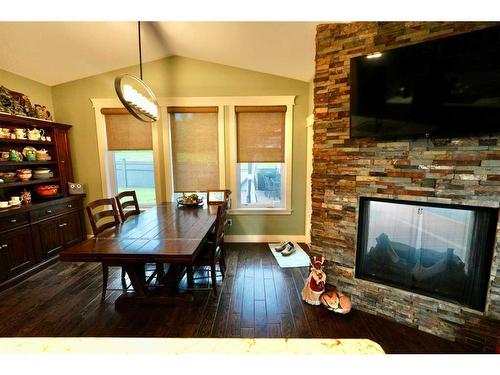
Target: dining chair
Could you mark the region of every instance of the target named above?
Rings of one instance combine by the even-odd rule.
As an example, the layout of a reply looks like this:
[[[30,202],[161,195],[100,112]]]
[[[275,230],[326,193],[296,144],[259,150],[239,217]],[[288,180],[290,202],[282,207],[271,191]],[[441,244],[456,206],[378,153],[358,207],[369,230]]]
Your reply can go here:
[[[94,237],[107,229],[120,225],[120,219],[114,198],[106,198],[93,201],[87,204],[86,209],[93,233]],[[102,294],[102,299],[104,299],[106,294],[110,263],[102,262],[103,281]],[[121,276],[122,285],[126,290],[125,272],[122,267]]]
[[[228,197],[228,191],[231,192],[228,190],[208,190],[207,193],[207,204],[211,205],[218,204],[222,204]]]
[[[116,203],[122,222],[125,222],[129,217],[137,215],[141,213],[136,193],[133,189],[130,191],[125,191],[121,192],[115,196]],[[164,271],[164,266],[160,263],[156,263],[154,269],[151,268],[151,264],[146,264],[146,271],[152,271],[151,275],[147,278],[146,283],[150,283],[154,278],[155,276],[158,278],[162,276]]]
[[[224,278],[226,269],[224,245],[224,230],[227,213],[227,199],[223,203],[218,206],[214,232],[204,244],[201,253],[190,266],[195,267],[210,267],[211,286],[215,297],[217,294],[217,263],[219,267],[223,279]],[[192,284],[193,279],[192,268],[188,267],[188,284]]]
[[[139,205],[135,191],[124,191],[119,193],[119,194],[115,196],[116,204],[117,205],[122,222],[125,222],[130,216],[137,215],[141,213]],[[130,198],[132,199],[125,199]]]

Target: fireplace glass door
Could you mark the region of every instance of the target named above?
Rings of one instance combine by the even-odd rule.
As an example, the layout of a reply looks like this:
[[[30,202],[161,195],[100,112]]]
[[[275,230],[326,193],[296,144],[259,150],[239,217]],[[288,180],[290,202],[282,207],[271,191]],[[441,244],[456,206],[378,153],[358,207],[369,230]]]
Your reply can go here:
[[[459,206],[444,206],[362,198],[360,204],[356,276],[418,292],[447,300],[451,300],[479,309],[483,308],[492,253],[495,218],[495,210],[480,208],[467,208]]]

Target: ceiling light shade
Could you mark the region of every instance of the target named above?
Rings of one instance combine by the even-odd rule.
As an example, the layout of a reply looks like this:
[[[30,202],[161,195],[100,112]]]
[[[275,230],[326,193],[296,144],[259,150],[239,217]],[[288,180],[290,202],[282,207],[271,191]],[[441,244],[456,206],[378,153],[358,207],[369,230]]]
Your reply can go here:
[[[159,119],[158,103],[153,91],[140,79],[131,75],[126,74],[115,77],[115,90],[120,100],[129,113],[139,120],[146,122],[153,122]]]
[[[138,36],[139,58],[140,78],[127,74],[116,76],[114,85],[117,95],[122,103],[129,113],[139,120],[145,122],[156,122],[159,118],[159,113],[157,100],[153,92],[142,79],[143,78],[142,71],[142,56],[141,33],[141,26],[139,21],[138,23]]]

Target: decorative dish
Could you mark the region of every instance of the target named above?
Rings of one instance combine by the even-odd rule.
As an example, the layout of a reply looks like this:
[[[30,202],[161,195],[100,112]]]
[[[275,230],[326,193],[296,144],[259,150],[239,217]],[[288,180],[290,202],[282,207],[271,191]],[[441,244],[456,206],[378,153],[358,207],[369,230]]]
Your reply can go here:
[[[186,207],[196,207],[202,205],[203,205],[203,198],[201,198],[196,194],[191,194],[189,195],[184,195],[181,197],[177,199],[177,201],[178,205]]]
[[[30,169],[18,169],[17,172],[16,170],[18,178],[23,182],[25,182],[29,181],[32,176],[32,170]]]
[[[35,187],[35,189],[38,195],[44,197],[53,196],[57,194],[59,189],[59,185],[40,185]]]
[[[0,178],[4,180],[5,183],[9,183],[14,182],[17,180],[17,174],[14,172],[0,172]]]
[[[40,169],[35,169],[33,172],[33,178],[36,179],[46,179],[53,178],[54,176],[54,174],[50,169],[46,168],[42,168]]]

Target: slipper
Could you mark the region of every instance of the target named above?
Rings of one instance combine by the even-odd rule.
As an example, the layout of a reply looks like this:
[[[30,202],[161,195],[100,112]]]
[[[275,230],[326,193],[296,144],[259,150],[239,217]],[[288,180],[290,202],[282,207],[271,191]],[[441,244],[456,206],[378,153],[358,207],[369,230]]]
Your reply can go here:
[[[296,249],[295,249],[293,244],[289,242],[286,246],[284,250],[281,253],[282,256],[288,256],[294,253]]]
[[[292,242],[286,241],[282,241],[284,242],[281,242],[279,246],[274,248],[276,252],[281,252],[285,249],[288,244],[291,244],[292,246],[294,245],[290,243]]]

